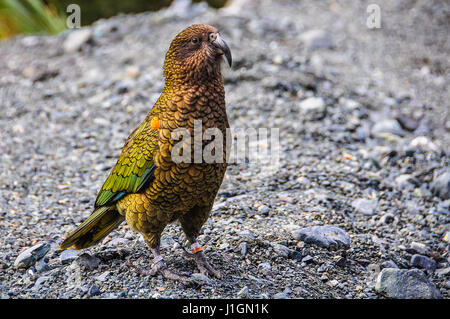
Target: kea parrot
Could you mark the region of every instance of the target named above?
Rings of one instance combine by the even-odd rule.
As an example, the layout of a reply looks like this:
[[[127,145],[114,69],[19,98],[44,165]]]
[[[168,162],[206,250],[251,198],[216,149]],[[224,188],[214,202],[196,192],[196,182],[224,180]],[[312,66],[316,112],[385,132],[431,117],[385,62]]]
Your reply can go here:
[[[164,66],[165,85],[162,93],[144,120],[129,136],[115,165],[98,193],[92,214],[61,243],[60,249],[70,248],[83,249],[98,243],[125,220],[131,228],[142,234],[154,257],[150,267],[145,270],[147,274],[154,275],[160,273],[166,278],[189,283],[189,277],[170,270],[165,263],[160,251],[160,240],[162,232],[168,224],[178,221],[191,245],[192,252],[191,256],[201,273],[221,278],[221,273],[211,266],[197,240],[201,227],[208,219],[226,170],[226,132],[229,127],[226,111],[225,96],[221,72],[221,63],[225,58],[231,68],[232,58],[229,47],[215,27],[203,24],[195,24],[181,31],[172,41],[165,57]],[[200,121],[202,133],[209,128],[218,130],[223,134],[222,160],[213,162],[199,161],[174,161],[172,151],[178,142],[172,136],[177,129],[184,129],[193,135],[195,121]],[[194,142],[187,145],[194,150]],[[202,141],[202,148],[206,144]]]

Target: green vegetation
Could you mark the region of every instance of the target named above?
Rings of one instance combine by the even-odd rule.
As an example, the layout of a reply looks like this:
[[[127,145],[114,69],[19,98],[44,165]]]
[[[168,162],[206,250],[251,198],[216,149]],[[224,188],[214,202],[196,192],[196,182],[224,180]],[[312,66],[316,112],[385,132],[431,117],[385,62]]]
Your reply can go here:
[[[33,33],[40,32],[50,34],[56,34],[66,29],[65,20],[66,18],[64,14],[58,13],[52,5],[47,5],[41,0],[0,0],[0,39],[9,37],[21,33]]]
[[[51,3],[59,12],[66,12],[66,9],[69,4],[76,4],[80,6],[81,12],[81,25],[89,25],[101,18],[108,18],[116,15],[120,13],[136,13],[148,11],[156,11],[168,6],[172,3],[172,0],[46,0],[47,3]]]
[[[107,18],[122,13],[135,13],[147,11],[156,11],[171,4],[173,0],[153,0],[149,1],[135,0],[125,0],[121,1],[115,0],[0,0],[0,40],[6,38],[22,33],[37,33],[56,34],[66,29],[66,9],[68,5],[73,3],[79,5],[81,9],[81,25],[88,25],[101,18]],[[211,7],[218,8],[224,6],[227,0],[191,0],[194,2],[206,1]]]

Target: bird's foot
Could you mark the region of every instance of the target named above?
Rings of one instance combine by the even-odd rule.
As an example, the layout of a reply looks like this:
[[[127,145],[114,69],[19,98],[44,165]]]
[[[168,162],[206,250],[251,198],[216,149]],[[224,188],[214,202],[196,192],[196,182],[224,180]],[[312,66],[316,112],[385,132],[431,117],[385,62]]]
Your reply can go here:
[[[176,273],[169,269],[164,261],[163,262],[162,256],[157,256],[153,261],[150,269],[136,266],[128,262],[127,265],[132,267],[140,274],[146,276],[154,276],[160,273],[164,278],[181,282],[183,284],[186,286],[189,286],[193,284],[192,279],[188,276]]]
[[[216,270],[209,264],[203,251],[203,248],[197,243],[199,242],[194,242],[191,246],[192,254],[197,265],[197,267],[202,274],[208,275],[208,274],[213,276],[219,279],[222,277],[220,273]]]
[[[223,278],[222,277],[221,273],[213,268],[209,263],[207,260],[206,256],[203,251],[203,248],[197,243],[199,242],[195,242],[191,246],[192,253],[187,252],[184,248],[183,251],[183,255],[187,258],[195,261],[200,272],[201,273],[207,275],[211,275],[219,279]]]
[[[197,266],[197,267],[202,274],[208,274],[213,276],[219,279],[223,278],[222,277],[221,273],[213,268],[209,263],[206,258],[205,253],[204,255],[203,251],[199,251],[194,254],[195,259]]]

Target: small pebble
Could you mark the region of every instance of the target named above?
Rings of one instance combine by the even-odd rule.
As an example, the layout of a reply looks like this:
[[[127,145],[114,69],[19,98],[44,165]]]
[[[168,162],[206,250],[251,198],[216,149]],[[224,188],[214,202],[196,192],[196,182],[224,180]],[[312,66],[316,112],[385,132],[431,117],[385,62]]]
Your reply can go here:
[[[92,296],[97,296],[101,294],[101,292],[97,285],[92,285],[89,289],[89,295]]]
[[[68,264],[75,260],[78,256],[78,252],[74,249],[69,249],[62,251],[60,255],[60,262],[63,264]]]
[[[237,294],[237,298],[247,299],[250,298],[249,288],[246,286],[244,286]]]
[[[432,272],[436,271],[436,262],[430,258],[422,255],[416,254],[411,257],[411,266],[414,267],[428,270]]]

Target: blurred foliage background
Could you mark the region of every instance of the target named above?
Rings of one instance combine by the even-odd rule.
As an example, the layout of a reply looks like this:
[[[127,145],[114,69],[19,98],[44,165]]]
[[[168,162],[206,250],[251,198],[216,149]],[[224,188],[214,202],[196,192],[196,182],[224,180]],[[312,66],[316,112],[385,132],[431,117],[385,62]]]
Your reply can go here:
[[[0,39],[4,39],[22,33],[33,33],[56,34],[66,29],[66,9],[69,4],[78,4],[81,9],[81,25],[88,25],[101,18],[107,18],[122,13],[135,13],[147,11],[155,11],[168,6],[172,3],[172,0],[65,0],[0,0]],[[212,7],[219,8],[225,5],[227,0],[193,0],[193,2],[206,2]]]

